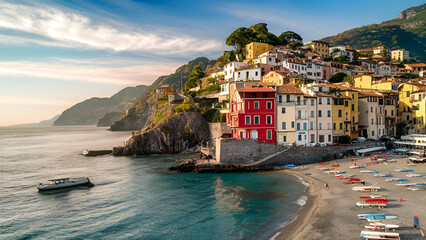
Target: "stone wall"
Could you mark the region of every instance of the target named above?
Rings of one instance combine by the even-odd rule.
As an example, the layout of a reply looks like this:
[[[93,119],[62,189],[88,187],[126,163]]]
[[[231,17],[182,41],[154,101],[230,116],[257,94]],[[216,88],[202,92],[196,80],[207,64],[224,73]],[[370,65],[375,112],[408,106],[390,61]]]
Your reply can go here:
[[[276,153],[283,150],[284,148],[283,146],[274,144],[260,142],[255,140],[247,139],[242,140],[234,139],[216,139],[216,161],[222,164],[250,164],[260,160],[268,156]]]
[[[268,166],[282,166],[290,163],[298,165],[312,163],[334,160],[353,152],[353,150],[379,146],[383,146],[383,143],[377,142],[368,142],[363,144],[320,147],[293,147],[288,150],[277,155],[263,162],[259,165],[263,167]],[[222,164],[251,164],[264,159],[269,156],[285,149],[284,146],[275,144],[263,143],[253,140],[248,139],[244,140],[230,139],[216,139],[216,160]]]
[[[216,143],[216,139],[221,138],[223,134],[232,134],[232,131],[230,127],[225,123],[210,123],[209,125],[211,134],[211,138],[212,140],[211,142],[214,146]]]

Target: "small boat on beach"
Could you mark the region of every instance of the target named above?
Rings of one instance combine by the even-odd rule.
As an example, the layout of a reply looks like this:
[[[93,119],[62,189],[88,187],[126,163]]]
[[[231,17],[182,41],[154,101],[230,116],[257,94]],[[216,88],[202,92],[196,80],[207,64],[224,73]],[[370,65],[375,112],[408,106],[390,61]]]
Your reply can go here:
[[[287,164],[285,165],[284,166],[284,167],[291,168],[298,168],[296,165],[292,164]]]
[[[401,183],[397,184],[394,185],[398,186],[421,186],[426,185],[426,183]]]
[[[405,176],[410,177],[420,177],[423,175],[419,174],[408,174]]]
[[[332,171],[327,171],[323,173],[328,174],[336,174],[334,175],[339,174],[343,174],[347,172],[343,171],[338,171],[334,170]]]
[[[362,170],[359,172],[364,173],[378,173],[378,171],[376,170]]]
[[[401,169],[395,169],[395,171],[402,172],[412,172],[415,170],[411,169],[399,168]]]
[[[377,191],[381,188],[380,187],[374,186],[363,186],[359,187],[352,187],[352,190],[355,191],[365,192],[370,191]]]
[[[317,168],[320,170],[332,170],[335,168],[324,167],[322,168]]]
[[[400,227],[399,225],[391,224],[386,224],[379,222],[375,222],[377,223],[371,223],[367,226],[365,226],[366,229],[379,230],[394,230]]]
[[[89,178],[81,177],[83,178],[63,178],[48,180],[48,183],[40,183],[37,187],[38,191],[46,191],[62,189],[66,188],[70,188],[80,186],[85,186],[92,187],[95,185],[91,182],[90,182]]]
[[[399,233],[386,232],[370,231],[364,231],[366,230],[362,231],[361,232],[360,236],[366,239],[382,239],[380,240],[389,239],[400,239],[399,234]]]
[[[357,215],[359,219],[379,220],[395,219],[398,218],[397,215],[393,214],[375,213],[377,214],[359,214]]]
[[[384,196],[380,195],[367,195],[365,196],[360,196],[360,198],[366,198],[370,199],[375,198],[381,198]]]
[[[386,203],[382,203],[370,202],[358,202],[355,204],[359,207],[363,207],[362,208],[366,207],[370,207],[370,208],[374,207],[378,207],[380,209],[386,207],[387,205]]]
[[[387,199],[382,197],[383,198],[370,198],[364,201],[364,202],[373,203],[373,202],[378,203],[388,203],[388,200]]]
[[[337,174],[339,175],[334,175],[338,178],[343,179],[347,179],[352,177],[355,175],[343,174]]]
[[[360,179],[354,178],[352,178],[347,181],[342,184],[354,184],[358,183],[365,184],[365,181],[364,181]]]

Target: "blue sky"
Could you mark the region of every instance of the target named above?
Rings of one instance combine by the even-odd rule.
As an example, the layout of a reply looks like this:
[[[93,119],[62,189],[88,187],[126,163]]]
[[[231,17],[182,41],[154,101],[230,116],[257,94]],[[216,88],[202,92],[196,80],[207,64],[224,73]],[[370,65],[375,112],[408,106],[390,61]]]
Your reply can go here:
[[[356,27],[392,19],[406,8],[423,4],[420,0],[328,1],[309,0],[303,1],[279,1],[275,0],[251,1],[166,1],[162,0],[148,1],[114,0],[92,1],[71,0],[55,1],[51,0],[31,1],[0,1],[0,126],[32,122],[48,119],[79,102],[92,97],[108,97],[125,87],[152,83],[158,76],[171,73],[179,66],[198,56],[204,56],[213,59],[229,48],[224,43],[225,38],[235,29],[242,26],[248,27],[259,22],[266,22],[270,31],[278,35],[282,32],[289,30],[298,32],[306,41],[318,39]]]

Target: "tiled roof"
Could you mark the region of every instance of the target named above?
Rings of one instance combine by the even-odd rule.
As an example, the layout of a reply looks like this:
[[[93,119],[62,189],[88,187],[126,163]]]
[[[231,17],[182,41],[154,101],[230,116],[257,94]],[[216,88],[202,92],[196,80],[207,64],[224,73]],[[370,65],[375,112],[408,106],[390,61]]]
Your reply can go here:
[[[376,54],[371,57],[372,59],[376,59],[383,58],[383,56]]]
[[[244,88],[235,89],[239,92],[275,92],[275,90],[273,88],[266,86],[268,84],[258,83],[246,83],[244,87]]]
[[[405,64],[411,67],[426,67],[426,63],[413,63],[409,64]]]
[[[292,84],[285,84],[287,85],[279,86],[278,85],[277,92],[280,93],[285,93],[283,94],[287,93],[288,95],[288,93],[293,94],[298,94],[302,95],[304,94],[300,89],[296,87]]]
[[[371,96],[376,97],[383,97],[383,95],[379,93],[373,92],[360,92],[359,95],[360,98],[365,97]]]

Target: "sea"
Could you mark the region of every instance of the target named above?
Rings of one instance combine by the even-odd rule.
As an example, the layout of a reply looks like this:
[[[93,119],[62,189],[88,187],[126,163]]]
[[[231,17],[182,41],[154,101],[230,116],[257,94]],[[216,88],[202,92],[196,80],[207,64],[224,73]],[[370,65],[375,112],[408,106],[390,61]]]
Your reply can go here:
[[[85,157],[79,154],[86,149],[110,149],[114,146],[119,146],[130,137],[130,132],[113,132],[93,126],[47,127],[30,127],[0,127],[0,239],[222,239],[270,239],[279,228],[288,224],[295,219],[297,213],[306,201],[304,194],[305,185],[301,180],[279,171],[252,173],[201,174],[172,172],[167,168],[177,165],[176,159],[193,157],[197,155],[154,155],[135,157],[116,157],[109,155],[94,157]],[[95,186],[91,188],[83,187],[46,193],[38,193],[36,186],[45,180],[62,177],[89,177]]]

